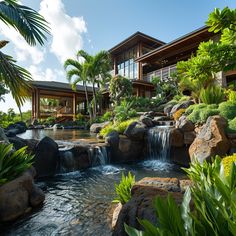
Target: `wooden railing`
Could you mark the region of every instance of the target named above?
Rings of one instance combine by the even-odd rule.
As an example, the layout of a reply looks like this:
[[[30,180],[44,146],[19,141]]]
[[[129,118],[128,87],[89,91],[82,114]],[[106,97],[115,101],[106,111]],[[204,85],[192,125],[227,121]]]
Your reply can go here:
[[[151,72],[144,75],[143,76],[143,80],[148,81],[146,82],[151,82],[153,77],[160,77],[158,78],[163,79],[167,77],[170,77],[172,73],[176,72],[176,64],[173,65],[159,69]]]

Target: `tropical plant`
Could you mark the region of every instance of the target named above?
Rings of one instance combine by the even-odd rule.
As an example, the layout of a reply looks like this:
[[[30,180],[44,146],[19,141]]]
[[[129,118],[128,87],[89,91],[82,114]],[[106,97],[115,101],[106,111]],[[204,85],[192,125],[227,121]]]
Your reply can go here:
[[[27,147],[24,147],[16,151],[13,151],[13,145],[8,145],[1,143],[0,144],[0,185],[4,184],[9,181],[14,179],[30,167],[31,167],[33,160],[33,156],[27,153],[26,150]]]
[[[5,100],[4,95],[10,92],[5,88],[4,84],[0,82],[0,101],[4,101],[5,103]]]
[[[67,79],[72,86],[72,89],[76,91],[78,82],[79,83],[82,83],[85,91],[85,94],[87,106],[90,118],[90,122],[92,120],[93,116],[89,99],[88,92],[88,87],[87,85],[89,81],[88,69],[88,65],[86,62],[82,62],[82,64],[79,60],[79,51],[77,54],[77,58],[76,60],[72,59],[67,59],[64,64],[64,67],[67,71]]]
[[[212,86],[208,86],[205,90],[203,87],[200,92],[200,98],[201,102],[205,103],[206,104],[218,104],[224,101],[224,90],[219,86],[215,85],[210,85]]]
[[[132,82],[128,79],[120,75],[116,75],[118,76],[113,77],[110,82],[109,88],[110,96],[113,102],[115,102],[115,104],[119,106],[121,102],[122,98],[126,98],[131,96],[132,94]]]
[[[103,120],[101,121],[111,121],[113,117],[113,112],[111,111],[106,111],[103,115],[101,119]]]
[[[19,32],[25,39],[30,45],[34,45],[38,42],[39,44],[43,45],[44,41],[46,38],[45,33],[49,33],[48,25],[44,18],[34,10],[26,6],[18,4],[18,0],[7,0],[3,1],[0,1],[0,20],[9,26],[11,26]],[[28,82],[31,80],[31,76],[29,72],[23,68],[15,64],[16,61],[10,56],[5,54],[0,51],[0,82],[4,84],[12,93],[12,94],[19,108],[23,104],[29,93],[30,86]],[[0,41],[0,50],[9,42],[7,41]]]
[[[94,102],[93,111],[93,118],[96,118],[97,110],[97,95],[95,85],[97,84],[99,89],[101,86],[103,90],[105,86],[108,81],[109,81],[111,77],[110,73],[111,67],[111,62],[109,53],[106,51],[101,51],[97,53],[97,54],[93,56],[89,54],[82,50],[80,50],[77,55],[79,57],[83,59],[87,66],[87,73],[90,81],[92,85],[93,95],[93,104]]]
[[[236,9],[230,9],[227,7],[226,7],[222,10],[221,10],[218,8],[217,8],[211,13],[210,14],[207,22],[205,23],[210,27],[209,30],[210,32],[214,32],[215,33],[220,32],[222,33],[221,38],[222,43],[231,44],[235,44],[236,42]]]
[[[121,203],[122,205],[128,202],[131,198],[131,191],[132,187],[135,183],[135,176],[130,172],[129,171],[127,176],[125,176],[123,172],[122,175],[122,177],[120,183],[118,184],[115,183],[115,187],[116,195],[115,200],[114,198],[113,203]]]
[[[156,93],[158,97],[159,97],[164,101],[168,101],[176,95],[179,94],[178,83],[178,78],[176,74],[174,73],[172,73],[172,75],[168,77],[164,78],[156,77],[157,76],[152,77],[152,78],[151,82],[155,85],[156,89]]]
[[[236,178],[236,163],[233,161],[231,165],[230,174],[225,173],[223,161],[217,156],[212,163],[208,163],[205,161],[201,164],[197,161],[191,164],[190,169],[185,169],[189,177],[192,182],[192,186],[186,190],[181,206],[177,205],[172,196],[169,195],[167,199],[163,199],[160,197],[155,198],[154,203],[154,207],[158,218],[157,225],[154,225],[150,222],[146,220],[139,220],[145,231],[139,231],[129,226],[125,225],[125,229],[128,235],[177,235],[183,236],[192,235],[236,235],[236,209],[235,200]],[[190,208],[190,201],[192,206]]]
[[[132,108],[133,103],[132,102],[128,102],[125,100],[123,100],[120,104],[120,105],[115,106],[114,111],[115,117],[115,121],[122,122],[120,121],[124,121],[133,117],[137,116],[137,114],[136,110]]]

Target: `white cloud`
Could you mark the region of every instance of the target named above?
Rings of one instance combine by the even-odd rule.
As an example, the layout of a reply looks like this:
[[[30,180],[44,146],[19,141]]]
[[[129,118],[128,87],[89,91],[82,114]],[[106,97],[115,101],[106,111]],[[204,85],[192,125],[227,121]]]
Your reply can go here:
[[[0,33],[5,37],[11,41],[9,42],[14,44],[14,50],[16,54],[16,57],[17,61],[21,61],[22,62],[27,61],[31,61],[31,63],[35,64],[35,65],[40,63],[44,60],[45,50],[40,49],[37,47],[33,47],[28,44],[25,40],[13,27],[9,27],[0,21]]]
[[[48,81],[59,81],[63,82],[63,81],[65,77],[65,72],[61,70],[57,69],[53,69],[47,68],[43,70],[42,69],[42,68],[31,65],[28,69],[31,74],[32,74],[32,78],[35,80]]]
[[[52,41],[50,51],[55,54],[62,64],[68,58],[74,58],[77,51],[83,48],[83,42],[82,33],[87,32],[86,24],[83,17],[72,17],[66,14],[65,8],[61,0],[42,0],[40,4],[40,12],[50,24],[51,31],[52,37]]]

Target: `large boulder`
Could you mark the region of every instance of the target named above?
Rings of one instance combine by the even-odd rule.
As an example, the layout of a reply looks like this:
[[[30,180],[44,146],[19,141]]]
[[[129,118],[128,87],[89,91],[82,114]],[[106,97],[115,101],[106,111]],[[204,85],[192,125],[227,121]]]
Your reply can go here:
[[[146,135],[147,130],[144,125],[141,124],[137,122],[132,122],[126,129],[124,132],[124,136],[125,135],[129,138],[133,140],[143,140],[144,138],[145,133]]]
[[[165,106],[164,109],[164,114],[165,114],[169,116],[174,105],[170,104],[169,104]]]
[[[90,146],[86,144],[82,144],[69,148],[65,150],[60,150],[60,171],[63,172],[67,172],[84,169],[91,167],[93,163],[92,164],[93,161],[91,157],[90,156]]]
[[[110,146],[110,161],[113,163],[127,163],[135,161],[142,160],[144,156],[144,142],[142,141],[136,140],[132,140],[123,135],[118,135],[118,134],[114,132],[108,135],[112,135],[106,138],[105,142],[106,142],[111,145]]]
[[[189,106],[194,104],[195,103],[191,100],[187,101],[186,101],[179,104],[174,105],[172,108],[170,112],[170,115],[174,115],[173,114],[180,109],[185,109],[189,107]]]
[[[90,126],[90,132],[95,133],[99,133],[101,130],[102,129],[110,123],[108,120],[107,122],[99,123],[95,123]]]
[[[1,186],[0,187],[0,222],[12,221],[22,215],[26,212],[33,207],[37,206],[43,202],[45,198],[44,193],[34,184],[33,179],[36,171],[30,170],[24,173],[19,177],[14,180],[7,183]]]
[[[20,121],[13,124],[10,124],[6,129],[6,135],[9,137],[13,137],[17,135],[18,134],[25,132],[27,129],[27,127],[25,123],[26,122]]]
[[[180,130],[180,129],[175,128],[170,131],[170,136],[171,146],[176,147],[182,147],[184,144],[184,137],[183,133]]]
[[[35,149],[35,153],[34,162],[33,164],[36,170],[38,178],[39,177],[53,176],[56,172],[57,165],[59,164],[59,155],[58,146],[56,142],[50,138],[48,137],[44,137],[37,145]]]
[[[176,127],[180,129],[183,132],[189,132],[194,131],[195,127],[193,123],[192,122],[188,120],[186,116],[181,116],[177,122],[176,123]]]
[[[227,126],[227,122],[223,117],[219,116],[213,116],[208,118],[205,125],[203,125],[194,141],[191,145],[189,149],[190,158],[193,163],[196,158],[201,163],[205,160],[210,160],[210,157],[214,157],[216,155],[224,156],[229,150],[230,148],[230,143],[225,134],[225,129]]]
[[[151,223],[156,224],[157,220],[154,207],[153,206],[153,201],[156,196],[163,198],[167,198],[168,194],[171,193],[176,202],[179,204],[182,202],[183,195],[179,186],[179,182],[177,179],[165,178],[167,179],[155,178],[145,178],[139,182],[134,185],[131,192],[132,197],[130,201],[124,205],[120,211],[117,221],[114,228],[113,236],[125,236],[126,234],[124,230],[124,223],[141,230],[141,227],[137,219],[148,219]]]

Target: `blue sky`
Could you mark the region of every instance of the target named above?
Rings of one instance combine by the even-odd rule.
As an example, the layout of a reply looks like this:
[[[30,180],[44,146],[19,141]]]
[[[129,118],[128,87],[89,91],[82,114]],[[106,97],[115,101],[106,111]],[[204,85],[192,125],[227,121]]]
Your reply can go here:
[[[163,41],[168,42],[202,26],[207,19],[208,15],[215,7],[222,8],[226,6],[232,8],[236,7],[236,0],[200,0],[196,1],[190,0],[131,0],[72,0],[21,0],[22,4],[29,6],[40,12],[51,23],[52,33],[44,47],[38,47],[32,48],[27,45],[14,30],[7,29],[4,25],[0,24],[0,38],[10,40],[10,44],[4,48],[4,52],[9,54],[16,58],[19,64],[29,70],[32,74],[34,79],[63,81],[66,82],[63,66],[63,62],[66,58],[74,56],[77,50],[83,49],[92,54],[104,49],[107,50],[137,31],[140,31]],[[6,111],[10,107],[17,109],[10,95],[6,95],[6,103],[0,102],[0,110]],[[28,102],[23,108],[23,110],[31,109]]]

